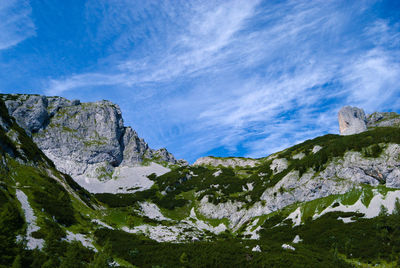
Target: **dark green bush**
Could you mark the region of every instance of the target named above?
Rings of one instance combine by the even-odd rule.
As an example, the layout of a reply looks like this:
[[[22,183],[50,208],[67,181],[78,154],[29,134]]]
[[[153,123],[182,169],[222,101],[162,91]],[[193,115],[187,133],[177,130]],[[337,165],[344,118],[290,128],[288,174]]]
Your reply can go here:
[[[53,179],[43,175],[41,188],[34,188],[33,193],[34,202],[42,209],[51,216],[53,216],[58,222],[67,226],[73,225],[76,221],[74,214],[74,210],[68,193],[58,182]]]

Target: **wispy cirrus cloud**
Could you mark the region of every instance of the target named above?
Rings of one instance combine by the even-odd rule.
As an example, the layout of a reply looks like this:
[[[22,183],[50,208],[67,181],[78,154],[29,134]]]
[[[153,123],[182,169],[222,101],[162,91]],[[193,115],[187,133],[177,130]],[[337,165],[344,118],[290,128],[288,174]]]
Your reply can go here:
[[[215,6],[211,3],[187,6],[187,10],[181,11],[186,14],[179,19],[187,22],[178,23],[179,28],[185,24],[185,29],[177,30],[171,30],[177,36],[172,40],[166,40],[161,52],[157,50],[153,55],[137,59],[130,59],[118,63],[113,71],[118,74],[112,74],[100,72],[73,75],[64,79],[51,79],[47,90],[47,94],[59,94],[65,91],[84,86],[99,85],[109,85],[112,80],[114,85],[131,85],[149,82],[164,82],[182,76],[189,76],[198,72],[208,72],[211,66],[216,67],[231,51],[231,43],[235,41],[235,34],[241,30],[247,19],[252,16],[259,1],[227,1]],[[167,8],[166,13],[173,12]]]
[[[35,26],[31,18],[31,13],[32,11],[28,1],[22,0],[9,0],[5,1],[0,1],[0,51],[11,47],[15,45],[29,37],[35,35]]]
[[[124,90],[128,100],[120,100],[121,105],[127,112],[127,122],[132,123],[153,146],[166,146],[179,156],[192,160],[206,153],[237,154],[260,157],[300,141],[326,133],[337,133],[336,113],[341,106],[351,104],[365,108],[367,112],[400,108],[400,102],[394,102],[400,91],[398,84],[400,75],[399,54],[399,26],[390,19],[371,16],[377,1],[367,1],[350,3],[343,1],[279,1],[275,3],[268,1],[245,1],[231,1],[149,2],[134,9],[127,1],[123,5],[101,1],[106,11],[95,36],[96,42],[103,42],[107,36],[115,36],[104,61],[106,65],[91,71],[47,81],[47,94],[73,94],[75,89],[105,87],[114,90]],[[137,94],[141,91],[159,92],[142,99],[137,100]]]

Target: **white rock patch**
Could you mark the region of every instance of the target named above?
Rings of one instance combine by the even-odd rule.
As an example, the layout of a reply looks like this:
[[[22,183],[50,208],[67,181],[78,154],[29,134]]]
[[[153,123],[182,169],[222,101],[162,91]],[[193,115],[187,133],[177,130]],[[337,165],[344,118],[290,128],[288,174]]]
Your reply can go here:
[[[247,183],[246,185],[249,191],[252,191],[254,188],[253,183]]]
[[[295,155],[294,154],[292,158],[295,159],[299,159],[299,160],[305,157],[305,154],[302,152],[299,153]]]
[[[115,229],[109,225],[105,223],[100,220],[96,219],[95,219],[93,220],[92,221],[92,222],[107,228],[110,229]]]
[[[147,202],[143,202],[139,203],[141,209],[139,212],[140,215],[145,216],[152,219],[160,220],[170,220],[163,215],[157,205]]]
[[[218,176],[222,173],[222,170],[217,170],[217,171],[213,173],[213,176],[217,177]]]
[[[42,249],[44,244],[44,240],[42,239],[37,239],[31,236],[32,233],[39,230],[40,229],[36,224],[36,217],[33,210],[28,201],[28,199],[24,192],[20,191],[22,190],[17,189],[16,192],[16,196],[19,201],[24,212],[26,223],[27,221],[27,236],[26,234],[27,241],[27,245],[28,249],[36,249],[34,248]]]
[[[356,222],[350,218],[352,217],[339,217],[336,219],[341,220],[345,223],[347,223]]]
[[[287,159],[283,158],[279,158],[281,159],[274,159],[271,164],[270,167],[270,168],[273,172],[275,174],[279,173],[286,169],[288,167],[288,163]]]
[[[295,211],[294,211],[286,218],[285,219],[285,220],[290,219],[291,219],[294,224],[293,226],[297,226],[301,224],[301,210],[299,206]]]
[[[64,240],[71,242],[75,240],[81,242],[84,247],[94,250],[96,253],[97,251],[97,250],[94,246],[91,239],[87,238],[85,235],[78,233],[77,234],[70,232],[72,231],[67,231],[67,235],[65,239]]]
[[[170,169],[156,163],[150,163],[150,166],[142,166],[130,167],[124,166],[115,168],[113,175],[113,179],[105,181],[100,181],[96,178],[91,178],[79,176],[74,178],[78,184],[87,190],[92,193],[133,193],[137,191],[142,191],[150,188],[153,184],[155,183],[146,177],[153,173],[159,176],[166,173],[170,171]]]
[[[381,210],[381,206],[383,206],[387,209],[389,214],[393,212],[395,205],[396,199],[399,198],[400,200],[400,190],[395,191],[390,191],[384,196],[376,191],[374,191],[375,196],[371,200],[369,206],[367,207],[362,203],[360,198],[354,205],[345,205],[341,204],[335,207],[330,206],[324,210],[319,214],[314,215],[313,220],[329,212],[341,211],[342,212],[356,212],[365,214],[364,218],[372,218],[378,216]]]
[[[312,150],[312,154],[313,152],[314,154],[321,150],[323,147],[319,146],[320,145],[315,145]]]
[[[286,244],[282,244],[282,248],[286,250],[290,250],[295,251],[295,248],[293,246]]]
[[[201,230],[207,230],[215,234],[218,234],[225,231],[228,228],[222,223],[221,222],[218,226],[214,227],[202,220],[198,219],[194,208],[192,208],[190,214],[189,219],[182,221],[183,222],[188,224],[189,225]]]
[[[259,236],[258,232],[261,228],[261,226],[256,227],[256,226],[259,222],[260,219],[257,219],[253,221],[251,225],[248,226],[243,234],[246,235],[250,235],[250,239],[259,239],[260,235]]]
[[[292,243],[296,244],[303,241],[300,237],[299,235],[296,235],[292,242]]]
[[[126,232],[133,233],[141,233],[147,236],[151,239],[155,240],[159,242],[173,242],[178,243],[187,241],[185,235],[193,237],[197,236],[201,233],[197,232],[190,233],[186,231],[187,225],[183,224],[179,224],[172,226],[166,226],[160,225],[154,226],[146,224],[144,225],[137,226],[132,229],[125,227],[121,228]]]

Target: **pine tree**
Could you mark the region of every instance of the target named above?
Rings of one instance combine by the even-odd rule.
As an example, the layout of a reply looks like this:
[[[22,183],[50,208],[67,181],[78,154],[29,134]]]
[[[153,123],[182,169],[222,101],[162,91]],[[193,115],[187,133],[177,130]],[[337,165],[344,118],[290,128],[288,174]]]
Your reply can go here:
[[[14,260],[12,266],[12,268],[22,268],[21,257],[20,255],[17,255]]]
[[[76,241],[72,241],[70,245],[68,246],[67,251],[64,258],[62,258],[62,262],[61,263],[60,268],[76,268],[85,267],[84,263],[82,259],[81,248],[80,242]]]
[[[105,268],[110,267],[109,264],[112,260],[111,253],[111,245],[109,241],[107,241],[104,246],[102,250],[95,254],[95,256],[93,260],[90,264],[89,267],[94,268]]]
[[[394,215],[400,216],[400,202],[399,198],[396,198],[395,205],[393,212]]]
[[[379,216],[387,216],[388,214],[388,209],[383,205],[381,205],[380,210]]]
[[[187,264],[188,262],[188,257],[186,253],[184,251],[180,257],[180,262],[183,264]]]

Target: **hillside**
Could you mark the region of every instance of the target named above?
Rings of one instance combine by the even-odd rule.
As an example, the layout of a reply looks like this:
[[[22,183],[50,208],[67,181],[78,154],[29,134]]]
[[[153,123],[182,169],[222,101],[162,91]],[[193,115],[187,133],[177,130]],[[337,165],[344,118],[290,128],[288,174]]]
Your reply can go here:
[[[272,267],[310,267],[397,266],[400,252],[400,132],[397,126],[399,115],[392,113],[377,113],[370,115],[365,129],[358,134],[342,136],[331,134],[309,140],[261,159],[204,157],[191,165],[178,161],[164,149],[154,151],[130,128],[124,126],[118,106],[107,101],[86,104],[61,98],[30,95],[2,95],[0,102],[1,179],[0,190],[0,236],[4,242],[0,246],[1,265],[8,267],[15,263],[28,267],[108,267],[112,266],[139,267]],[[396,122],[383,125],[372,124],[371,118],[377,122]]]

